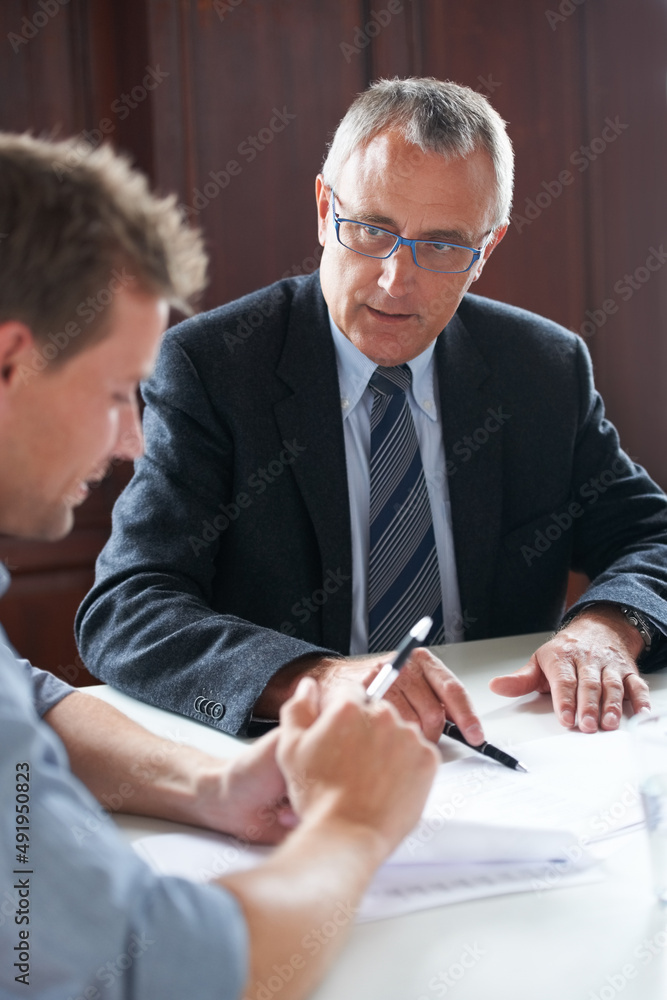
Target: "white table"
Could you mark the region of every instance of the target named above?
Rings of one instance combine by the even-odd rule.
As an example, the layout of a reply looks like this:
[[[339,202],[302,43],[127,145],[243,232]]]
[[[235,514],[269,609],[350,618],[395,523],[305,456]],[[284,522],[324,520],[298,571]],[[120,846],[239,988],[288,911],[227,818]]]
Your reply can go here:
[[[646,837],[643,831],[626,837],[623,848],[605,862],[606,878],[593,884],[477,900],[356,927],[340,960],[314,996],[319,1000],[434,1000],[446,996],[461,1000],[615,1000],[665,1000],[667,996],[667,913],[654,900],[650,889]],[[514,701],[495,696],[487,687],[491,677],[521,667],[545,636],[535,635],[474,642],[437,649],[438,654],[465,682],[482,717],[487,738],[496,743],[524,741],[563,733],[554,717],[549,697],[533,695]],[[204,725],[143,704],[107,687],[90,687],[88,692],[108,701],[152,731],[225,757],[239,752],[244,744]],[[159,831],[188,829],[168,822],[120,815],[117,822],[129,840]],[[649,676],[654,704],[667,705],[667,674]]]

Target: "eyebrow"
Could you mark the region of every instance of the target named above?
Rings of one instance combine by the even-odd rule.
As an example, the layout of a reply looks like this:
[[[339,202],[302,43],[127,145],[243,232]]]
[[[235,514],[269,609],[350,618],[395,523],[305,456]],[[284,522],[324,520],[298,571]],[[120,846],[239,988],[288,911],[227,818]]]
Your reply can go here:
[[[477,249],[469,234],[457,230],[443,229],[434,229],[426,232],[415,239],[431,242],[441,242],[452,243]],[[378,213],[362,213],[348,217],[356,221],[371,223],[383,227],[398,228],[394,220]],[[483,236],[480,241],[480,245],[487,237]]]

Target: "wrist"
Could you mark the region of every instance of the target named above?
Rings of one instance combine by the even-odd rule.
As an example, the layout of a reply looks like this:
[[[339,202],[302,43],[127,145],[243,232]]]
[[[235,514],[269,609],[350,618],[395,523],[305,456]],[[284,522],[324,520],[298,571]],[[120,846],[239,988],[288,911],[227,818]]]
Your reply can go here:
[[[662,634],[659,628],[653,624],[649,618],[633,608],[623,605],[621,610],[627,620],[638,632],[641,637],[643,644],[643,648],[637,658],[637,663],[642,663],[658,644]]]
[[[230,762],[218,759],[194,748],[178,745],[177,759],[170,755],[146,789],[146,803],[150,809],[150,814],[175,821],[215,828],[218,828],[219,815],[226,802]]]
[[[190,786],[182,790],[174,802],[183,811],[183,817],[186,822],[221,832],[236,834],[235,785],[235,759],[221,759],[196,751],[196,756],[190,763]]]
[[[574,628],[579,624],[585,626],[600,626],[611,628],[616,636],[622,641],[629,655],[635,660],[639,658],[645,653],[646,647],[644,640],[640,632],[628,619],[625,613],[621,610],[622,606],[610,603],[599,602],[584,609],[576,615],[563,627],[563,631]]]
[[[356,860],[361,863],[363,868],[370,867],[373,871],[382,864],[395,848],[394,842],[377,827],[337,812],[335,808],[329,807],[321,810],[312,810],[302,821],[298,828],[299,832],[310,840],[315,837],[321,843],[325,853],[349,850]]]
[[[325,676],[335,664],[340,662],[343,658],[324,656],[317,654],[307,654],[286,664],[275,673],[254,705],[252,712],[253,718],[277,720],[279,716],[280,708],[294,693],[301,677],[309,675],[319,680]]]

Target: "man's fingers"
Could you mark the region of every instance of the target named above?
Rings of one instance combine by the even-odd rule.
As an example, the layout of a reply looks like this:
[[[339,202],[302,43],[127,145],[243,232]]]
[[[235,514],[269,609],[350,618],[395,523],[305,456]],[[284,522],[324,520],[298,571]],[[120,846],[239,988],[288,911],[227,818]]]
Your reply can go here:
[[[617,729],[619,725],[622,714],[624,695],[624,684],[622,679],[615,670],[602,670],[602,699],[600,707],[600,729],[609,731]]]
[[[293,695],[282,707],[280,711],[281,726],[297,729],[308,729],[318,717],[320,710],[320,696],[318,684],[313,677],[303,676],[300,680]]]
[[[442,732],[442,725],[440,728],[440,733],[436,736],[433,730],[429,735],[424,728],[422,719],[418,711],[412,704],[406,692],[399,689],[398,682],[391,686],[384,697],[384,701],[386,701],[396,709],[401,717],[406,722],[414,722],[424,731],[424,735],[433,742],[437,742]]]
[[[626,697],[629,699],[634,713],[638,713],[643,709],[651,709],[649,690],[648,686],[642,677],[634,672],[630,672],[624,679],[624,688]]]
[[[446,717],[453,720],[459,727],[468,741],[474,744],[482,742],[484,738],[481,723],[473,708],[465,688],[455,675],[440,660],[427,650],[419,648],[413,653],[408,664],[404,669],[410,682],[405,687],[405,695],[418,716],[425,736],[436,743],[442,734]]]
[[[528,663],[511,674],[497,676],[489,682],[490,689],[497,694],[508,697],[517,697],[538,690],[544,693],[544,676],[535,654]]]
[[[300,821],[299,817],[293,810],[289,804],[278,806],[276,812],[277,823],[285,830],[289,830],[294,828],[299,825]]]
[[[594,658],[583,660],[575,654],[572,665],[576,687],[577,715],[579,729],[583,732],[588,733],[596,732],[599,726],[602,689],[601,665]],[[608,682],[611,683],[611,675]]]
[[[536,651],[535,658],[548,682],[552,695],[554,710],[562,725],[567,728],[574,727],[577,708],[577,692],[578,684],[575,664],[571,656],[547,644]],[[580,705],[587,705],[588,701],[582,701]]]
[[[634,714],[650,706],[649,688],[643,678],[639,676],[634,667],[623,676],[624,664],[615,662],[601,667],[595,663],[586,668],[577,663],[579,680],[578,713],[579,728],[585,732],[595,732],[599,725],[602,730],[609,731],[618,729],[622,715],[624,698],[629,699]]]
[[[434,688],[446,710],[446,717],[455,722],[466,739],[473,745],[477,745],[485,739],[480,719],[474,710],[468,694],[465,688],[455,675],[443,664],[437,659],[435,663],[426,665],[426,677]],[[441,723],[441,732],[444,725],[444,718]]]
[[[276,750],[280,736],[280,729],[276,727],[255,741],[246,751],[244,755],[246,761],[262,766],[267,765],[270,761],[275,760]]]
[[[385,700],[393,705],[403,719],[418,724],[427,738],[434,743],[441,737],[446,717],[455,721],[469,741],[478,743],[483,740],[482,727],[462,684],[443,663],[425,648],[419,648],[414,651],[385,696]],[[364,690],[382,667],[391,660],[391,654],[384,654],[375,661],[337,661],[327,678],[323,680],[318,705],[320,712],[325,713],[341,699],[364,703]],[[280,715],[284,722],[292,718],[291,715]],[[302,717],[298,712],[295,717],[298,721]],[[300,698],[300,689],[296,693]]]

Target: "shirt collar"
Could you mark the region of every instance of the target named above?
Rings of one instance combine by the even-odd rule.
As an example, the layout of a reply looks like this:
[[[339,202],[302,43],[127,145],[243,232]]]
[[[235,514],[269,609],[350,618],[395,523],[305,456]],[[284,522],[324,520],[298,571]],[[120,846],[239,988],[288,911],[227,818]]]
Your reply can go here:
[[[345,420],[359,402],[367,388],[369,379],[378,366],[368,358],[338,329],[329,311],[329,321],[336,354],[343,420]],[[420,355],[408,362],[412,375],[412,394],[417,405],[430,420],[437,421],[434,376],[434,356],[435,340]]]

